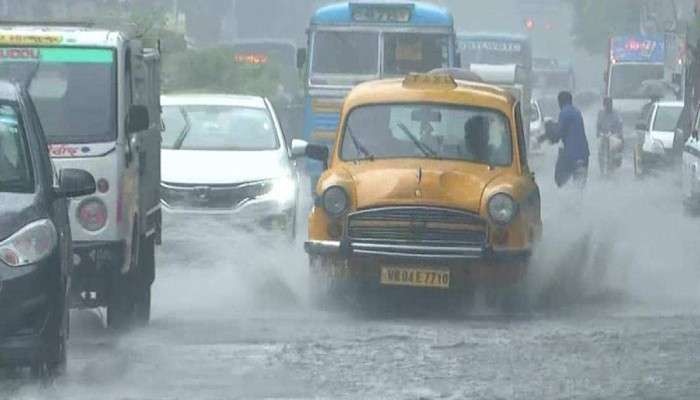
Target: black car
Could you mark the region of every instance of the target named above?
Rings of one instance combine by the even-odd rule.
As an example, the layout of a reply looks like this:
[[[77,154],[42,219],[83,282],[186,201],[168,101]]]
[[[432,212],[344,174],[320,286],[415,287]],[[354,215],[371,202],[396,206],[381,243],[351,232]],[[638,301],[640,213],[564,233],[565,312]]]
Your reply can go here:
[[[61,371],[66,363],[66,342],[68,334],[68,298],[73,257],[67,205],[69,197],[86,195],[95,192],[95,180],[90,174],[82,170],[66,169],[57,174],[50,159],[46,141],[34,107],[26,92],[14,84],[0,81],[0,367],[30,366],[34,374],[52,375]]]

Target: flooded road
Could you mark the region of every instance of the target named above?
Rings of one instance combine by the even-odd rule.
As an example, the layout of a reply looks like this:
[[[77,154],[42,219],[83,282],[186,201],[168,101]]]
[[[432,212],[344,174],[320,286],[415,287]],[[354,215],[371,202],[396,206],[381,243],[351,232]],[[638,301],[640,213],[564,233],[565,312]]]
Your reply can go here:
[[[593,164],[587,192],[554,189],[551,176],[552,148],[532,160],[542,189],[545,235],[534,261],[529,282],[530,311],[507,316],[478,304],[469,317],[457,318],[435,309],[415,315],[404,310],[396,315],[369,315],[351,310],[324,312],[308,306],[306,258],[300,245],[232,232],[216,221],[181,220],[166,226],[164,243],[159,252],[159,269],[154,291],[152,323],[149,327],[118,335],[104,328],[102,314],[85,311],[73,311],[68,374],[48,386],[37,385],[21,375],[7,375],[0,386],[0,399],[208,399],[696,399],[700,389],[700,316],[699,221],[683,214],[675,176],[662,176],[634,181],[630,162],[611,180],[601,181]]]

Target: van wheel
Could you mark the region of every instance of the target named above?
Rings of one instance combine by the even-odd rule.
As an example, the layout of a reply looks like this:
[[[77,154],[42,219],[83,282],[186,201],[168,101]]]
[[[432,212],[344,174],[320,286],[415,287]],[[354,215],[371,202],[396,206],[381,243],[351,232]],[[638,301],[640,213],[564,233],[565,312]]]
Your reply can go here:
[[[139,256],[139,264],[136,273],[137,277],[134,281],[134,322],[140,326],[144,326],[148,324],[150,320],[151,308],[151,288],[155,278],[155,242],[154,237],[148,238],[141,238],[141,248]]]

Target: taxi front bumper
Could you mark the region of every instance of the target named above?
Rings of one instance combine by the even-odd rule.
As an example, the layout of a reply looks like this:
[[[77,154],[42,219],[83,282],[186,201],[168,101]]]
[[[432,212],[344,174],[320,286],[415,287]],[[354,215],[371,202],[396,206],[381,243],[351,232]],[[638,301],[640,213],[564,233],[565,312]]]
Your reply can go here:
[[[496,250],[485,247],[471,246],[441,246],[418,244],[386,244],[343,241],[310,240],[305,242],[305,251],[310,255],[316,255],[339,256],[348,258],[353,257],[377,257],[395,259],[409,259],[443,261],[456,261],[495,260],[504,261],[504,260],[525,258],[530,256],[531,250],[527,249],[507,250]]]
[[[305,250],[311,257],[312,265],[318,265],[324,272],[343,281],[362,283],[371,286],[383,286],[381,282],[382,270],[388,268],[412,270],[449,271],[450,278],[449,289],[457,289],[470,287],[475,284],[506,285],[521,281],[526,273],[531,250],[511,250],[497,251],[487,248],[468,247],[442,248],[438,251],[432,246],[379,247],[347,244],[341,241],[306,241]]]

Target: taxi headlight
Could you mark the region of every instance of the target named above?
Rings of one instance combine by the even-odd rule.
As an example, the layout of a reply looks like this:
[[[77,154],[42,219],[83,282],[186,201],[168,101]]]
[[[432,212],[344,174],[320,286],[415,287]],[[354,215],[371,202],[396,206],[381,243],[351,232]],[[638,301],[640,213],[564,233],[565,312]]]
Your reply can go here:
[[[347,211],[349,206],[349,199],[346,191],[342,187],[336,186],[330,186],[323,194],[321,200],[324,209],[331,217],[339,217]]]
[[[506,225],[513,221],[517,212],[517,204],[510,195],[503,193],[494,194],[489,200],[488,205],[488,212],[491,219],[496,223],[502,225]]]
[[[58,237],[54,224],[49,219],[43,219],[29,224],[25,226],[11,236],[0,243],[0,260],[11,267],[20,267],[36,263],[48,257],[57,245]]]

